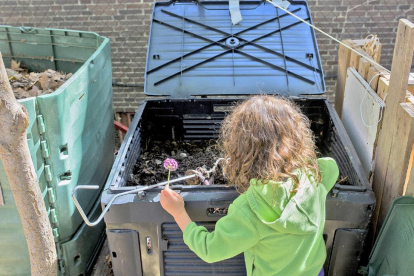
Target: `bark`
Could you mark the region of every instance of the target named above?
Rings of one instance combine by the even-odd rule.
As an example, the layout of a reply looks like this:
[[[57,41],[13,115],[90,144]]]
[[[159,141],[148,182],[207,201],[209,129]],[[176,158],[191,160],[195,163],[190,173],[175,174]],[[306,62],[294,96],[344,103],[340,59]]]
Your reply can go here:
[[[26,137],[26,130],[29,123],[27,111],[22,105],[17,102],[9,82],[1,54],[0,56],[0,158],[3,164],[15,201],[20,216],[24,231],[29,251],[31,266],[31,275],[57,275],[57,257],[54,238],[37,178],[29,150]]]

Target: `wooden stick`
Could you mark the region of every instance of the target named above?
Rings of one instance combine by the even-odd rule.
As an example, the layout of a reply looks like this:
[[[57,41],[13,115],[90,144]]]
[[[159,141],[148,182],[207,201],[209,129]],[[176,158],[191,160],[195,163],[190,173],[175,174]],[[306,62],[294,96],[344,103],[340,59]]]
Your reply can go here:
[[[401,194],[402,188],[405,184],[406,173],[408,166],[411,153],[411,147],[414,141],[414,128],[410,121],[409,115],[405,109],[399,105],[405,101],[408,77],[410,72],[414,47],[414,24],[407,20],[402,19],[399,23],[393,58],[392,67],[389,85],[389,94],[387,97],[387,105],[384,111],[382,129],[380,134],[376,159],[373,184],[373,189],[377,198],[377,206],[373,220],[375,233],[377,233],[382,225],[389,208],[393,200]]]

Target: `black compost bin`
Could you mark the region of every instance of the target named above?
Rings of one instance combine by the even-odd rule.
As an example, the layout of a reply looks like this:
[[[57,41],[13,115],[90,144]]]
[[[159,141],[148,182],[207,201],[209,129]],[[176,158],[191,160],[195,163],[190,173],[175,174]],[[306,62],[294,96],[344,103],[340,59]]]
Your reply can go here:
[[[147,95],[165,97],[144,101],[139,107],[122,145],[107,182],[102,197],[102,205],[106,206],[116,194],[135,189],[143,183],[130,187],[134,166],[147,146],[149,140],[163,142],[175,140],[196,142],[217,138],[220,124],[233,105],[248,95],[264,93],[287,96],[296,101],[312,122],[311,126],[321,155],[333,157],[339,163],[341,178],[327,197],[326,212],[326,223],[324,233],[328,256],[324,267],[327,275],[355,275],[358,268],[370,220],[375,204],[375,199],[359,160],[339,118],[329,102],[322,96],[325,86],[319,54],[313,29],[290,15],[265,2],[251,1],[239,3],[243,20],[239,25],[231,25],[228,2],[221,1],[191,2],[175,2],[154,3],[147,59],[145,90]],[[137,194],[130,194],[117,198],[105,217],[107,232],[115,275],[246,275],[243,256],[212,264],[205,263],[189,250],[183,241],[181,232],[171,216],[164,211],[159,203],[160,187]],[[222,185],[200,186],[189,186],[183,182],[172,187],[180,192],[184,198],[189,215],[198,224],[213,230],[216,221],[224,215],[211,210],[226,208],[238,195],[234,188]],[[289,11],[312,23],[307,3],[303,1],[291,1]]]

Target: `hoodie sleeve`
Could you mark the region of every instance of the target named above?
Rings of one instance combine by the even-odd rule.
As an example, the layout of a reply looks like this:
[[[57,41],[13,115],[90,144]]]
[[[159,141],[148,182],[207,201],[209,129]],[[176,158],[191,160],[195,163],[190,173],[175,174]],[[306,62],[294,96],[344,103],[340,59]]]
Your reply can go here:
[[[330,191],[335,184],[338,178],[339,174],[339,169],[335,160],[331,158],[327,157],[328,158],[320,158],[318,159],[318,163],[322,179],[321,184],[325,187],[327,191]]]
[[[252,222],[239,207],[234,204],[231,204],[227,215],[217,221],[214,232],[209,232],[204,226],[198,226],[193,222],[186,227],[183,234],[185,244],[203,260],[208,263],[216,262],[233,257],[245,251],[254,245],[259,241],[259,234],[255,226]]]

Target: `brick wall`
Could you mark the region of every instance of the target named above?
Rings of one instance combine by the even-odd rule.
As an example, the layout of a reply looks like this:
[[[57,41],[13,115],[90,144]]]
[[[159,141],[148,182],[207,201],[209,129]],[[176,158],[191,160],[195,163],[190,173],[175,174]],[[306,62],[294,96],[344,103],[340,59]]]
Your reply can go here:
[[[144,97],[142,85],[144,78],[146,48],[153,0],[0,0],[0,24],[16,26],[28,26],[84,30],[96,32],[111,39],[113,74],[114,81],[118,83],[131,84],[136,87],[114,87],[114,106],[117,111],[133,111]],[[356,39],[361,39],[371,33],[378,34],[383,45],[382,64],[388,68],[390,67],[396,30],[399,18],[407,18],[414,21],[414,3],[410,0],[308,0],[311,9],[315,25],[340,40],[349,38]],[[317,33],[318,41],[326,77],[327,89],[327,95],[333,100],[336,79],[337,43]]]

